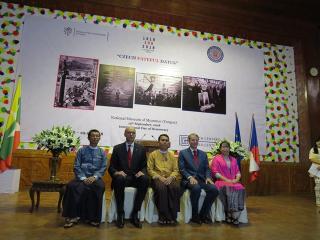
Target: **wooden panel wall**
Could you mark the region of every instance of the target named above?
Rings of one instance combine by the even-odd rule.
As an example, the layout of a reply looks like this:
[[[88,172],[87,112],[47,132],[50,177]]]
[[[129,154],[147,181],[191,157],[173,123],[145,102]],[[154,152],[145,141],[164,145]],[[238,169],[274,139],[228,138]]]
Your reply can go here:
[[[261,165],[260,175],[257,181],[249,184],[248,162],[242,162],[242,181],[246,187],[248,195],[268,195],[278,193],[287,193],[312,192],[312,182],[307,173],[308,165],[292,163],[289,164],[285,163],[281,163],[263,162]],[[30,188],[32,181],[44,180],[48,180],[50,176],[49,167],[49,159],[51,155],[45,151],[33,150],[18,150],[14,152],[13,161],[13,167],[21,169],[20,190],[25,190]],[[74,177],[73,168],[73,164],[75,156],[74,154],[70,154],[67,156],[62,156],[61,166],[58,172],[58,176],[62,181],[66,182],[70,180]],[[111,178],[107,172],[103,178],[105,182],[107,189],[110,190]]]
[[[294,163],[282,163],[266,162],[262,162],[261,167],[257,181],[249,184],[249,165],[247,161],[246,163],[242,164],[242,181],[246,187],[248,195],[267,195],[279,193],[292,193],[313,192],[313,180],[309,177],[308,172],[309,165],[306,165]]]

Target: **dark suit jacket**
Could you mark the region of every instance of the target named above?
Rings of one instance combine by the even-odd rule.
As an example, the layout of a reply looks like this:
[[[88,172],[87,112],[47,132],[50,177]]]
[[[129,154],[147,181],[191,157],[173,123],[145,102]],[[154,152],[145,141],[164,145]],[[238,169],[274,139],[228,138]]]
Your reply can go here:
[[[181,151],[180,150],[179,157],[179,166],[180,172],[182,176],[182,186],[186,186],[189,181],[188,177],[193,176],[197,178],[195,179],[205,182],[206,178],[211,178],[211,172],[209,168],[209,165],[207,155],[204,151],[198,149],[197,152],[198,150],[199,167],[197,167],[193,159],[193,153],[192,153],[190,148],[188,148]]]
[[[132,176],[136,174],[137,172],[142,171],[145,175],[146,173],[146,167],[147,163],[146,156],[146,152],[144,147],[136,143],[134,143],[134,147],[132,155],[131,165],[130,169],[128,165],[127,154],[126,144],[124,141],[124,143],[116,145],[113,149],[113,150],[108,171],[111,177],[114,177],[114,173],[117,171],[124,171],[128,176]]]

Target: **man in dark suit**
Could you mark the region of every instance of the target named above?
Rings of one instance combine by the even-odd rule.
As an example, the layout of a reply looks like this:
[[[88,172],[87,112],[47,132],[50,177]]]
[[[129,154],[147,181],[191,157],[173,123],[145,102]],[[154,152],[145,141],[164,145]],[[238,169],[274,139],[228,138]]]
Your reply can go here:
[[[144,147],[134,142],[136,134],[136,131],[134,127],[126,127],[124,134],[126,142],[115,146],[111,157],[110,166],[108,171],[112,178],[112,182],[111,186],[114,190],[117,208],[117,219],[116,226],[123,229],[124,223],[124,191],[125,187],[133,187],[137,188],[137,192],[135,198],[130,220],[132,224],[138,228],[141,228],[142,226],[138,217],[138,213],[140,209],[148,188],[149,181],[146,175],[146,152]]]
[[[213,183],[211,177],[211,173],[208,164],[208,160],[207,155],[205,152],[198,149],[197,148],[199,140],[199,136],[195,133],[191,133],[188,137],[190,147],[179,152],[179,166],[180,172],[182,176],[182,187],[186,188],[190,190],[190,196],[192,208],[192,215],[191,222],[198,223],[198,224],[205,223],[212,223],[209,213],[211,207],[219,192]],[[206,196],[199,214],[198,207],[198,203],[201,193],[201,189],[204,189],[206,193]]]

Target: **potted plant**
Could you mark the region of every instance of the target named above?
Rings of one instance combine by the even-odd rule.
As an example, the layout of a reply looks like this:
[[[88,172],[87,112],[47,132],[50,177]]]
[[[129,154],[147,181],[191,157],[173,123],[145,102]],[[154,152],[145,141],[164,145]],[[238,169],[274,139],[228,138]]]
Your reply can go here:
[[[54,181],[58,180],[56,176],[57,168],[57,162],[58,164],[60,154],[63,153],[67,154],[69,152],[79,147],[80,143],[80,138],[75,135],[75,133],[70,126],[63,127],[55,126],[50,129],[44,130],[37,134],[32,138],[34,142],[38,145],[38,149],[45,149],[53,155],[50,159],[50,167],[51,169],[50,180]]]

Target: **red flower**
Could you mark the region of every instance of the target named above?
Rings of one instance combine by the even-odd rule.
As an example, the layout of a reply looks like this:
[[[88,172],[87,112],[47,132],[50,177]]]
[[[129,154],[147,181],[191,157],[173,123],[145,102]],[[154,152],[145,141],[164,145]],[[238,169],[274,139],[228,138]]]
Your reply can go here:
[[[10,9],[14,9],[14,5],[10,3],[8,3],[7,7]]]

